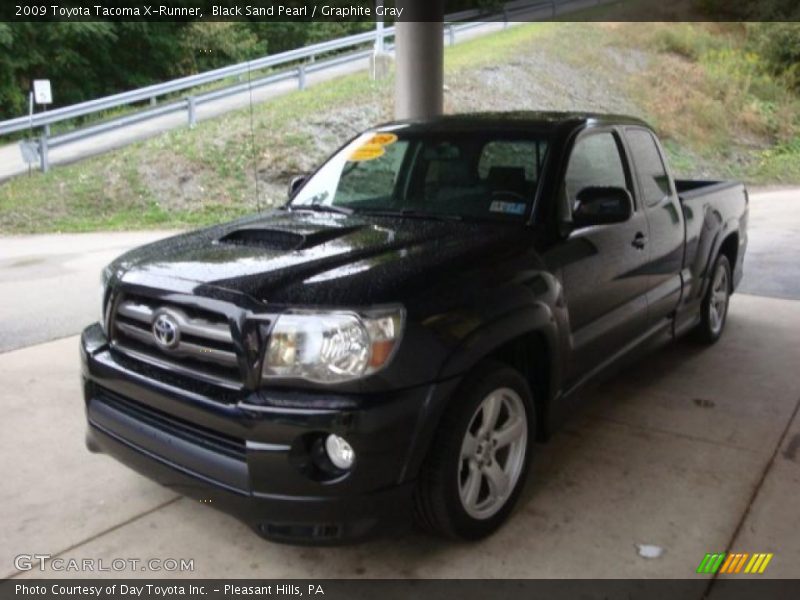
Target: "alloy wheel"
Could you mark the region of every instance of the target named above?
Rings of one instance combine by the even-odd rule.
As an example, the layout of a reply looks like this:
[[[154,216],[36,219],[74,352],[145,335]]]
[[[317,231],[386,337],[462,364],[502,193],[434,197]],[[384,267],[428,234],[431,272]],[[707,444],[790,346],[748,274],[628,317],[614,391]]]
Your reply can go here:
[[[718,264],[712,283],[711,295],[709,303],[709,325],[711,330],[715,335],[721,331],[726,314],[729,298],[729,291],[728,272],[724,265]]]
[[[471,419],[462,443],[458,472],[459,493],[462,505],[467,514],[476,519],[487,519],[497,513],[505,504],[517,485],[525,460],[528,438],[528,422],[525,406],[520,396],[511,388],[501,388],[493,391],[484,398]]]

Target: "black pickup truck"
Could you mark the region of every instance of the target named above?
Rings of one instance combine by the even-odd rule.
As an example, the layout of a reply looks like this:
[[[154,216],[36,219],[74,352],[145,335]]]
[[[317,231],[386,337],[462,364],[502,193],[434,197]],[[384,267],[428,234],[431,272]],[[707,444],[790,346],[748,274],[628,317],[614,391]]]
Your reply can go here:
[[[725,325],[729,298],[742,276],[749,197],[740,183],[673,180],[656,137],[643,121],[621,116],[561,113],[504,113],[454,116],[379,126],[350,140],[312,175],[291,181],[289,202],[280,209],[159,241],[124,254],[104,270],[102,320],[84,330],[81,342],[88,448],[109,454],[157,481],[240,517],[266,538],[298,543],[337,543],[405,524],[412,513],[425,528],[456,538],[476,539],[494,532],[509,515],[524,483],[535,440],[545,440],[565,417],[582,385],[620,360],[690,331],[706,343],[717,341]]]

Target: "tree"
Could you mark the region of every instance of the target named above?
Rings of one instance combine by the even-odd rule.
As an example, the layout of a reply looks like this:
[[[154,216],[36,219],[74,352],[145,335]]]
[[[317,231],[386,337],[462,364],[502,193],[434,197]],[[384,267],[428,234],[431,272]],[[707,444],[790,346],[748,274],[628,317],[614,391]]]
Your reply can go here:
[[[252,29],[245,24],[236,22],[192,22],[180,32],[179,40],[181,60],[178,75],[200,72],[247,60],[267,53],[267,41],[259,39]]]
[[[787,83],[800,93],[800,23],[756,23],[750,24],[750,36],[752,45],[763,58],[773,73],[786,79]]]

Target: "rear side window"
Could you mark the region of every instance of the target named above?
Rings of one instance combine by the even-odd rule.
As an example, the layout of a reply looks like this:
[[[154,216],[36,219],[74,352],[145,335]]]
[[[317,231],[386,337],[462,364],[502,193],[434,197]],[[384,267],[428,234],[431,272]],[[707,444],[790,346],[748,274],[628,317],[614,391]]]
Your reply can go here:
[[[578,140],[574,147],[569,161],[565,178],[565,189],[568,201],[573,201],[584,187],[616,187],[628,189],[625,171],[617,142],[613,134],[609,132],[603,132],[589,135]]]
[[[649,131],[638,129],[630,129],[625,132],[641,186],[646,207],[653,207],[659,204],[667,197],[671,195],[669,180],[664,164],[654,138]]]

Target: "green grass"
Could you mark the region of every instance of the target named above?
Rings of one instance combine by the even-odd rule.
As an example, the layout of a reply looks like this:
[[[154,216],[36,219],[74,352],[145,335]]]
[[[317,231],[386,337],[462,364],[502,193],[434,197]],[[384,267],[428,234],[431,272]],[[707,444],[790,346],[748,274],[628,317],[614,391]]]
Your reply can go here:
[[[476,38],[445,49],[445,71],[455,71],[463,69],[475,69],[486,65],[506,62],[514,58],[520,46],[528,45],[540,39],[550,39],[558,30],[558,23],[537,23],[517,26],[502,30],[489,36]]]
[[[789,82],[774,75],[762,57],[749,46],[745,26],[741,24],[672,23],[629,29],[628,45],[647,48],[656,53],[649,69],[632,80],[631,94],[635,96],[663,138],[671,142],[673,148],[691,148],[693,154],[712,165],[722,174],[759,184],[800,182],[800,168],[797,164],[798,150],[797,140],[800,135],[800,98],[790,90]]]
[[[122,149],[70,165],[54,167],[49,173],[18,177],[0,186],[0,231],[8,233],[67,231],[117,230],[200,225],[239,215],[257,208],[253,182],[253,148],[249,110],[230,114],[223,118],[201,122],[195,129],[177,129]],[[350,102],[369,93],[374,85],[364,77],[348,77],[315,87],[312,93],[293,93],[257,107],[254,121],[257,152],[263,152],[266,143],[273,150],[280,147],[280,154],[273,163],[282,163],[287,170],[297,166],[291,158],[299,153],[308,153],[311,141],[290,131],[287,125],[297,115],[310,114],[332,104]],[[165,174],[160,167],[171,164],[174,170],[189,170],[196,186],[202,188],[202,202],[178,202],[179,187],[171,186],[159,191],[159,183]],[[147,168],[157,170],[154,182],[145,181]],[[262,204],[276,203],[278,198],[262,198]]]
[[[576,45],[574,33],[556,37],[554,52],[576,67],[589,69],[619,89],[619,97],[633,102],[639,114],[655,127],[665,144],[674,171],[683,177],[721,177],[741,179],[751,184],[800,183],[800,168],[797,164],[796,140],[800,135],[800,98],[792,91],[790,79],[778,77],[754,47],[745,24],[678,23],[613,23],[573,26],[582,30],[581,42]],[[621,74],[618,62],[609,59],[609,49],[630,59],[639,56],[647,66]]]
[[[762,151],[757,156],[757,160],[750,170],[752,174],[751,179],[758,183],[783,184],[797,184],[800,180],[800,136],[790,141]]]
[[[170,228],[206,225],[284,202],[285,186],[260,183],[257,195],[254,183],[254,154],[260,171],[268,171],[269,179],[288,181],[292,174],[309,170],[351,133],[331,134],[320,140],[307,127],[308,119],[337,120],[334,111],[347,106],[358,112],[376,113],[364,125],[391,118],[393,85],[391,78],[376,82],[360,73],[317,85],[308,90],[292,92],[255,106],[252,118],[249,109],[229,113],[223,117],[201,122],[193,129],[177,129],[107,154],[64,166],[55,166],[49,173],[20,176],[0,186],[0,233],[52,232]],[[545,31],[548,26],[528,25],[508,29],[492,36],[471,40],[445,50],[447,72],[508,59],[520,44],[529,43],[532,36]],[[187,201],[181,198],[181,180],[170,181],[178,171],[189,177],[196,191]]]
[[[501,72],[503,65],[531,70],[533,86],[545,86],[560,79],[560,70],[538,72],[540,60],[557,59],[583,75],[590,87],[600,80],[622,101],[653,124],[663,139],[674,171],[680,175],[741,178],[751,183],[800,183],[800,100],[744,45],[735,25],[686,23],[656,24],[631,23],[611,24],[550,23],[522,25],[445,49],[445,81],[457,89],[445,95],[450,110],[461,109],[468,94],[503,94],[503,89],[486,88],[485,78]],[[375,82],[358,73],[278,97],[254,107],[201,122],[195,129],[180,128],[109,153],[0,184],[0,233],[115,230],[192,227],[210,224],[284,202],[286,185],[292,174],[309,170],[355,131],[392,118],[393,79]],[[629,60],[640,65],[625,70],[611,58]],[[532,63],[520,58],[536,52]],[[569,106],[567,97],[558,99],[560,106]],[[253,184],[256,169],[260,184]]]

